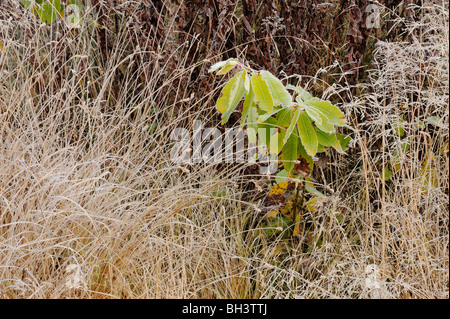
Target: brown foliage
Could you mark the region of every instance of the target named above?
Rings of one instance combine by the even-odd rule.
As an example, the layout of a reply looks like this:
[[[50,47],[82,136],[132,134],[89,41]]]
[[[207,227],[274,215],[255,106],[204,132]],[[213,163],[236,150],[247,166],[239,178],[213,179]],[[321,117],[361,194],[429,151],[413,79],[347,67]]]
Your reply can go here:
[[[373,47],[368,44],[371,38],[388,39],[394,36],[398,38],[401,28],[395,28],[395,35],[388,32],[392,26],[388,20],[379,28],[369,28],[366,24],[368,13],[366,9],[370,2],[366,0],[337,0],[333,1],[315,0],[306,1],[276,0],[244,0],[240,1],[222,0],[188,0],[184,1],[164,0],[129,2],[107,0],[109,1],[92,1],[100,17],[100,24],[106,27],[99,30],[98,36],[102,54],[107,59],[111,41],[116,32],[107,33],[106,30],[116,30],[124,27],[133,29],[136,38],[129,39],[130,44],[137,44],[148,53],[142,60],[148,61],[147,68],[142,68],[142,63],[135,63],[140,67],[141,77],[145,80],[145,73],[163,67],[166,73],[174,72],[181,58],[185,60],[184,65],[194,65],[206,59],[212,62],[231,57],[239,57],[257,68],[263,68],[279,76],[281,72],[313,77],[320,68],[332,65],[336,60],[347,75],[341,79],[333,78],[331,71],[323,75],[326,82],[345,81],[346,85],[352,86],[364,80],[364,57],[372,54]],[[210,65],[200,64],[187,73],[179,84],[189,82],[189,87],[185,88],[188,97],[193,91],[197,98],[204,96],[212,90],[211,81],[205,70]],[[386,0],[381,3],[399,15],[414,19],[412,9],[407,9],[405,1],[392,1]]]

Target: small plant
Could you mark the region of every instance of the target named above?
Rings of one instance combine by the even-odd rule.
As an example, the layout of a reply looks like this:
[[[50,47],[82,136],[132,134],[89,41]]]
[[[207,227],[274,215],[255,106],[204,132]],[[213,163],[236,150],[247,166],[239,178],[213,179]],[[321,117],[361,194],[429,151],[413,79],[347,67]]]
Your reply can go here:
[[[336,132],[336,127],[347,126],[343,113],[334,105],[327,101],[314,97],[300,86],[284,85],[281,81],[268,71],[257,71],[241,63],[236,59],[232,58],[212,65],[209,72],[216,72],[220,75],[224,75],[236,67],[240,69],[228,82],[222,90],[221,95],[217,101],[216,108],[222,115],[222,124],[226,123],[244,98],[243,108],[240,121],[241,129],[246,126],[249,142],[254,143],[258,142],[259,153],[279,159],[279,163],[283,168],[276,176],[276,185],[272,188],[266,201],[267,206],[272,207],[266,216],[274,220],[267,225],[278,225],[278,227],[267,227],[267,234],[274,234],[271,229],[280,230],[279,222],[290,226],[294,225],[292,234],[296,236],[302,232],[299,228],[299,224],[301,217],[297,212],[299,189],[291,180],[296,179],[304,179],[303,189],[315,196],[306,203],[306,209],[322,199],[324,195],[314,188],[309,175],[313,168],[315,156],[331,147],[344,154],[350,141],[350,137]],[[296,188],[295,197],[292,188]],[[303,195],[301,200],[303,204]]]
[[[328,101],[314,97],[300,86],[284,85],[281,81],[268,71],[257,71],[241,63],[236,59],[232,58],[212,65],[209,72],[216,72],[220,75],[224,75],[236,67],[241,69],[228,82],[223,89],[216,105],[217,110],[222,114],[222,123],[225,124],[236,109],[240,101],[244,99],[243,109],[240,122],[241,128],[245,125],[250,143],[256,143],[258,134],[258,149],[263,151],[262,144],[270,155],[279,155],[285,172],[281,173],[288,177],[292,177],[294,173],[294,167],[297,160],[303,158],[312,170],[315,155],[331,147],[335,148],[339,153],[344,153],[350,140],[349,137],[336,132],[336,127],[347,125],[344,115],[339,109]],[[272,129],[273,134],[261,133],[270,131]]]

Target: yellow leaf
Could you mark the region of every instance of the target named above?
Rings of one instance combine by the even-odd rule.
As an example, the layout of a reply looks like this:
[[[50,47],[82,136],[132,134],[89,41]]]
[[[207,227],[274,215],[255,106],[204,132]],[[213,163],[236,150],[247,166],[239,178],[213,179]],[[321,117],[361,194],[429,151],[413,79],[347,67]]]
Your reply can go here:
[[[286,203],[279,208],[280,213],[285,217],[292,221],[293,221],[293,204],[292,200],[288,200],[290,201],[286,201]]]
[[[274,218],[278,215],[278,211],[276,210],[272,210],[270,211],[266,214],[265,218]]]
[[[289,183],[288,181],[284,181],[278,184],[277,184],[273,187],[272,188],[269,193],[269,196],[278,195],[284,194],[286,191]]]
[[[302,219],[302,215],[301,214],[297,214],[295,222],[295,226],[294,228],[293,235],[294,237],[300,234],[301,235],[303,233],[301,229],[300,228],[300,223]]]

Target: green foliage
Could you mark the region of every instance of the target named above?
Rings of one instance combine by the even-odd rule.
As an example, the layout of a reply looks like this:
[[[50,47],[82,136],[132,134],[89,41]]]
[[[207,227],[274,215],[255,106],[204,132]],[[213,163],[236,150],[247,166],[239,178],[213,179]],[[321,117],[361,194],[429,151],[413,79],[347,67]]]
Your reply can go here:
[[[293,135],[291,133],[291,135],[283,146],[282,150],[284,161],[284,167],[286,171],[287,172],[291,172],[294,166],[295,159],[296,161],[298,157],[298,151],[297,149],[298,145],[297,138]]]
[[[223,124],[227,122],[231,114],[237,107],[244,97],[243,109],[240,124],[242,129],[246,125],[250,143],[255,143],[259,138],[259,145],[265,145],[270,154],[281,154],[281,160],[288,177],[295,176],[294,168],[296,161],[300,158],[304,158],[312,169],[313,163],[312,158],[319,152],[323,152],[329,147],[334,147],[339,153],[344,153],[350,141],[350,137],[336,133],[335,127],[346,126],[344,115],[336,106],[325,100],[318,99],[299,86],[285,85],[270,72],[253,70],[234,59],[230,59],[213,64],[209,71],[219,74],[225,74],[234,68],[240,69],[228,82],[223,89],[216,105],[217,110],[222,114],[222,120]],[[276,128],[275,133],[270,134],[270,128]],[[278,141],[279,146],[275,147],[274,139]],[[265,133],[259,129],[268,129]],[[289,90],[293,91],[292,95]]]
[[[270,113],[273,111],[274,102],[267,83],[260,74],[255,74],[251,76],[250,83],[255,95],[255,101],[258,106],[262,111]]]
[[[59,19],[63,19],[66,9],[71,6],[75,6],[79,9],[83,8],[80,0],[69,0],[64,2],[66,3],[61,3],[61,0],[20,0],[24,7],[33,13],[35,16],[40,18],[42,22],[50,24]],[[72,14],[68,16],[70,21],[74,26],[80,23],[78,14]]]
[[[299,111],[300,115],[298,119],[297,124],[299,135],[302,143],[308,155],[313,156],[317,153],[318,147],[318,139],[310,117],[303,111]]]
[[[318,150],[323,150],[327,147],[335,147],[339,152],[344,152],[350,140],[348,136],[343,136],[336,133],[335,126],[344,126],[346,123],[343,112],[329,102],[314,97],[301,87],[295,87],[291,85],[284,86],[281,81],[268,71],[256,71],[240,63],[235,59],[228,60],[216,63],[210,69],[210,73],[218,70],[218,74],[225,74],[236,66],[241,69],[223,88],[221,96],[218,100],[216,106],[222,117],[223,123],[227,122],[230,116],[245,95],[245,98],[241,121],[241,126],[247,125],[247,129],[251,128],[256,132],[258,128],[267,128],[274,125],[279,129],[278,133],[282,138],[282,144],[279,148],[284,158],[283,163],[287,172],[291,172],[294,160],[298,159],[299,154],[297,150],[299,141],[310,157],[315,156]],[[265,136],[259,136],[270,151],[269,139]],[[294,90],[295,103],[288,89]],[[250,138],[251,142],[256,142],[256,136],[252,134]]]
[[[223,114],[222,118],[224,124],[227,122],[231,114],[235,109],[244,96],[245,92],[244,83],[244,72],[239,72],[229,81],[222,91],[222,96],[217,102],[216,108]]]
[[[55,21],[58,17],[62,17],[63,8],[60,0],[37,0],[33,1],[27,0],[21,0],[22,4],[36,16],[39,16],[43,23],[44,22],[50,24]]]

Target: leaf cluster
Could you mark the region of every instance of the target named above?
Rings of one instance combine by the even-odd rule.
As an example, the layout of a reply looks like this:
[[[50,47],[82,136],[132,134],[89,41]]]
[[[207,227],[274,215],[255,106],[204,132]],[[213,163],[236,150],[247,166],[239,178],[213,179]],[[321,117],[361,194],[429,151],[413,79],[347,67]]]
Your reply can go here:
[[[225,85],[216,104],[216,108],[222,115],[222,124],[226,123],[241,101],[244,100],[240,122],[241,128],[246,127],[249,140],[252,144],[258,142],[258,149],[264,149],[271,155],[279,155],[283,166],[288,176],[292,175],[295,164],[299,158],[304,158],[312,169],[313,165],[313,157],[318,153],[323,152],[331,146],[341,153],[344,153],[350,140],[349,137],[336,132],[336,127],[346,126],[344,115],[337,107],[328,101],[314,97],[300,86],[285,85],[269,71],[256,71],[241,63],[235,58],[213,64],[208,72],[216,72],[220,75],[226,74],[236,67],[240,69]]]
[[[59,19],[64,19],[64,12],[66,8],[72,5],[82,8],[82,4],[80,0],[72,0],[64,1],[67,3],[62,3],[61,0],[21,0],[21,2],[25,8],[32,12],[35,16],[40,18],[42,22],[50,24]],[[78,21],[73,21],[73,20],[77,18],[71,17],[72,18],[71,22],[75,24],[80,22]]]

